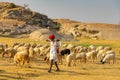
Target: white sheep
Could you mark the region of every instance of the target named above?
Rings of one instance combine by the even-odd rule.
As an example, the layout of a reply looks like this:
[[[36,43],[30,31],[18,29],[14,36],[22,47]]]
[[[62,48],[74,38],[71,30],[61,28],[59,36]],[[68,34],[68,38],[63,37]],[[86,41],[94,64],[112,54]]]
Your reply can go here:
[[[17,53],[17,50],[16,50],[12,48],[6,48],[3,54],[4,56],[6,54],[10,57],[8,58],[13,58],[16,53]]]
[[[34,50],[34,52],[37,58],[41,57],[40,56],[40,49],[37,47],[35,47]]]
[[[67,47],[67,49],[70,49],[73,53],[74,51],[76,46],[72,44],[69,44]]]
[[[47,55],[50,51],[50,47],[48,47],[48,48],[41,51],[40,52],[39,58],[42,57],[42,59],[45,55],[46,57],[46,53]]]
[[[99,46],[95,49],[98,51],[103,50],[105,48],[103,46]]]
[[[88,48],[87,47],[83,47],[79,49],[78,53],[85,52],[89,51],[88,50]]]
[[[76,46],[75,49],[76,53],[77,53],[84,47],[82,46]]]
[[[78,53],[76,56],[76,60],[80,59],[81,64],[82,62],[86,63],[86,53],[84,52],[80,52],[82,53]]]
[[[14,57],[14,62],[21,67],[23,67],[23,66],[26,61],[28,64],[30,60],[29,55],[28,48],[25,49],[27,50],[21,51],[16,53]]]
[[[106,62],[110,63],[111,59],[112,60],[114,64],[115,60],[115,52],[113,51],[107,51],[104,55],[103,59],[101,61],[102,65],[103,64]]]
[[[76,54],[74,53],[72,53],[68,55],[66,59],[67,65],[68,67],[71,66],[71,62],[74,61],[74,66],[75,64]]]
[[[96,50],[96,47],[94,45],[90,45],[88,48],[88,51]]]
[[[109,46],[108,46],[104,48],[106,51],[109,51],[113,49]]]
[[[97,51],[95,50],[89,52],[87,52],[86,55],[87,60],[89,60],[90,59],[93,63],[96,58],[97,60]]]
[[[65,48],[69,45],[66,44],[63,44],[62,46],[61,44],[61,49],[67,49]]]
[[[105,47],[104,49],[98,50],[97,59],[100,60],[102,59],[102,57],[106,52],[111,50],[111,47]]]

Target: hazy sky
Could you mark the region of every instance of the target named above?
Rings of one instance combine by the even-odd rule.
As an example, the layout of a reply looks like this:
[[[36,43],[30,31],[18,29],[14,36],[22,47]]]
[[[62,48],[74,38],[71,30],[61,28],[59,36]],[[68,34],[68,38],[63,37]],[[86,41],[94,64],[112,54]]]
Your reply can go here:
[[[64,18],[78,21],[83,22],[90,22],[107,23],[116,24],[120,23],[120,0],[0,0],[0,2],[6,2],[4,1],[11,2],[12,2],[18,5],[22,5],[23,6],[24,4],[28,4],[30,9],[34,11],[39,12],[46,15],[50,18]]]

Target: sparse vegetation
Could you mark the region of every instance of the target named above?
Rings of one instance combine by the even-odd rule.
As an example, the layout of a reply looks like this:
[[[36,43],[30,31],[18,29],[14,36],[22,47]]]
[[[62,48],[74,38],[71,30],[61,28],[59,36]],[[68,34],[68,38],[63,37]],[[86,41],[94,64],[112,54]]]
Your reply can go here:
[[[56,28],[60,29],[61,25],[60,23],[56,22]]]
[[[13,3],[11,3],[6,7],[9,8],[15,8],[17,6]]]

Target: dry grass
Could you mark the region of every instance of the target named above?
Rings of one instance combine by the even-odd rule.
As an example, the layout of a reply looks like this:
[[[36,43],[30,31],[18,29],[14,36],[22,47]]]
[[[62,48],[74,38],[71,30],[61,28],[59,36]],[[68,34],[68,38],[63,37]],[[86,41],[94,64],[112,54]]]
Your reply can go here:
[[[64,65],[59,64],[59,66],[61,70],[60,72],[55,72],[55,67],[53,67],[52,72],[53,73],[48,73],[47,71],[49,67],[45,62],[41,60],[37,60],[31,61],[30,66],[31,64],[31,68],[25,68],[27,67],[22,68],[16,67],[13,62],[11,62],[7,59],[9,58],[1,58],[0,56],[0,80],[119,80],[120,78],[120,56],[118,53],[117,55],[117,60],[115,64],[105,64],[103,65],[96,62],[97,63],[90,63],[82,64],[78,63],[76,66],[68,67],[63,64]],[[64,43],[70,44],[68,43],[79,45],[89,46],[91,44],[97,45],[95,46],[102,45],[106,46],[108,45],[112,47],[116,52],[120,51],[120,41],[115,41],[97,40],[87,40],[83,39],[79,41],[75,41],[63,42]],[[19,38],[21,39],[15,38],[8,38],[0,37],[0,43],[6,43],[10,45],[11,45],[15,42],[18,42],[33,43],[33,42],[38,43],[44,44],[47,42],[43,41],[37,41],[31,40],[27,38]]]

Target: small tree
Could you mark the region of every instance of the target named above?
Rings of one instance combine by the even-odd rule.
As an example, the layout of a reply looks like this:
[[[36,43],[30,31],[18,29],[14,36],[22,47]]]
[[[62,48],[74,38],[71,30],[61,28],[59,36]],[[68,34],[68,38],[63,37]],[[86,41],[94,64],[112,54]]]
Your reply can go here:
[[[60,23],[56,22],[56,28],[58,28],[59,29],[61,25]]]
[[[13,3],[11,3],[6,7],[11,8],[15,8],[17,6]]]

